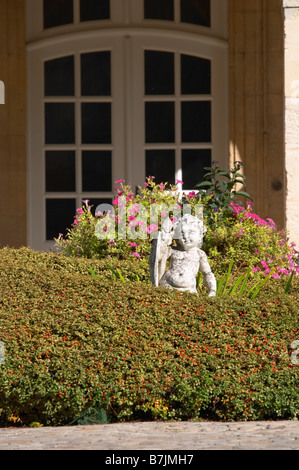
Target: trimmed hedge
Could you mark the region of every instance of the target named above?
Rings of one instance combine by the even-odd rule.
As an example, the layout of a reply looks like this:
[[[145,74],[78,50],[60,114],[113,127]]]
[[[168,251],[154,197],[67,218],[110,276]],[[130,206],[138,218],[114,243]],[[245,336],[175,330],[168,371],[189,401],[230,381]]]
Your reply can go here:
[[[17,250],[6,248],[0,250],[1,281],[0,286],[0,340],[5,344],[5,363],[0,366],[0,426],[40,424],[58,426],[77,422],[79,416],[92,410],[104,411],[109,421],[166,419],[185,420],[192,419],[237,420],[296,419],[299,414],[299,368],[290,361],[290,343],[298,339],[299,283],[295,278],[289,294],[285,294],[279,280],[271,280],[256,300],[239,297],[208,298],[205,291],[203,295],[183,294],[152,287],[149,280],[147,264],[141,260],[111,261],[109,265],[119,269],[125,281],[116,278],[105,261],[70,258],[60,254],[36,252],[26,248]],[[98,277],[91,276],[91,266]]]

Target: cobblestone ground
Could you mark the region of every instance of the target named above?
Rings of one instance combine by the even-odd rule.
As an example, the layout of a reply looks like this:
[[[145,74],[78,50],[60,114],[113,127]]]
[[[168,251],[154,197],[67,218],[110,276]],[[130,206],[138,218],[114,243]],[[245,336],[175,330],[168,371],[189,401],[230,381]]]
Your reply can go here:
[[[259,422],[244,422],[226,423],[204,422],[139,422],[81,426],[30,428],[0,428],[0,450],[153,450],[299,450],[299,421],[261,421]]]

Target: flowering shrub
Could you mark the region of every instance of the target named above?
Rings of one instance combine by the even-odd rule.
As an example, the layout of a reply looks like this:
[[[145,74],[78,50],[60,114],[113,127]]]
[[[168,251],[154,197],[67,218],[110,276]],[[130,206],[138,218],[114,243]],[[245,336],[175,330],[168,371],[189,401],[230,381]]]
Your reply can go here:
[[[61,234],[56,240],[57,246],[67,255],[99,258],[115,256],[121,259],[129,256],[135,258],[148,257],[150,250],[150,242],[158,231],[164,218],[168,216],[175,216],[177,212],[181,210],[182,203],[178,191],[177,185],[156,184],[153,177],[148,177],[143,187],[138,187],[138,191],[135,196],[130,185],[126,185],[124,180],[115,181],[118,185],[115,189],[116,195],[112,203],[111,212],[102,212],[98,209],[94,217],[87,202],[83,207],[78,209],[73,226],[69,229],[66,239]],[[194,207],[195,203],[190,196],[190,206]]]
[[[253,203],[248,201],[244,207],[235,201],[241,196],[250,198],[249,194],[235,189],[236,184],[243,183],[245,178],[239,173],[240,163],[229,171],[220,170],[215,164],[205,176],[211,181],[205,181],[207,190],[198,192],[192,191],[181,196],[176,185],[156,184],[153,177],[148,177],[143,187],[139,187],[135,196],[130,185],[126,185],[124,180],[117,181],[116,194],[110,211],[103,213],[99,211],[93,216],[88,201],[77,212],[74,223],[65,239],[61,236],[56,239],[57,244],[64,254],[92,258],[111,258],[124,259],[128,258],[148,260],[152,239],[157,233],[165,217],[169,216],[174,219],[179,216],[187,205],[193,214],[199,206],[203,208],[203,217],[207,230],[203,247],[207,254],[213,271],[219,276],[226,272],[231,261],[234,260],[233,272],[243,272],[251,267],[251,276],[269,275],[273,270],[272,276],[278,279],[288,277],[293,271],[298,272],[297,261],[297,252],[293,243],[290,243],[285,232],[279,231],[272,219],[263,219],[253,211]],[[219,177],[226,178],[226,181],[218,181]]]
[[[252,200],[251,197],[244,189],[246,189],[246,177],[240,171],[243,162],[235,162],[233,168],[226,170],[221,169],[214,160],[211,167],[205,169],[207,172],[204,177],[205,181],[199,183],[194,187],[199,189],[197,197],[199,197],[204,200],[204,211],[208,225],[215,223],[214,212],[218,213],[217,221],[223,220],[225,222],[226,218],[231,216],[231,203],[236,203],[240,197]],[[236,185],[241,185],[242,189],[238,189]]]
[[[244,207],[231,201],[230,206],[232,210],[232,216],[226,219],[226,223],[217,226],[214,230],[209,227],[205,240],[205,248],[209,254],[214,269],[219,272],[225,272],[230,264],[231,260],[234,260],[235,267],[244,270],[251,266],[253,274],[259,273],[266,276],[274,269],[273,277],[278,279],[288,276],[294,271],[298,274],[297,258],[298,254],[294,243],[290,243],[285,232],[277,230],[275,223],[272,219],[264,220],[253,212],[253,204],[249,201]]]
[[[298,366],[291,361],[290,345],[298,338],[299,283],[295,278],[289,295],[283,294],[278,280],[273,280],[256,300],[226,297],[210,298],[152,288],[147,281],[123,284],[121,280],[109,279],[104,273],[106,261],[91,261],[100,278],[93,280],[89,273],[90,260],[51,253],[41,253],[24,248],[18,250],[0,249],[0,320],[1,324],[0,339],[5,345],[5,361],[0,366],[0,426],[44,425],[53,426],[68,425],[90,409],[105,410],[110,421],[149,420],[156,419],[195,420],[202,419],[228,421],[239,420],[299,419]],[[117,261],[122,273],[132,268],[133,260]]]

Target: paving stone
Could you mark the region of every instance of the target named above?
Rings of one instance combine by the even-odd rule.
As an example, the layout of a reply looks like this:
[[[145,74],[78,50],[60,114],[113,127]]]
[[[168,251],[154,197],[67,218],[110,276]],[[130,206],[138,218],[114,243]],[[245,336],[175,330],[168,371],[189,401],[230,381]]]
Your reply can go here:
[[[236,422],[232,423],[198,422],[140,422],[82,426],[27,428],[0,428],[0,450],[299,450],[299,421],[265,421],[263,422]]]

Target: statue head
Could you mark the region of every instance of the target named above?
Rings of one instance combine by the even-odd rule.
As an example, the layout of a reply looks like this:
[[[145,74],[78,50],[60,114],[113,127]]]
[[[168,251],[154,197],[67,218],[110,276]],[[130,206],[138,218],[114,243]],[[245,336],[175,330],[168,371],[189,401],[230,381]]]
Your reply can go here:
[[[189,214],[186,214],[177,221],[174,226],[174,237],[181,248],[187,251],[195,247],[201,248],[204,236],[206,232],[206,228],[204,225],[202,220],[196,217]]]

